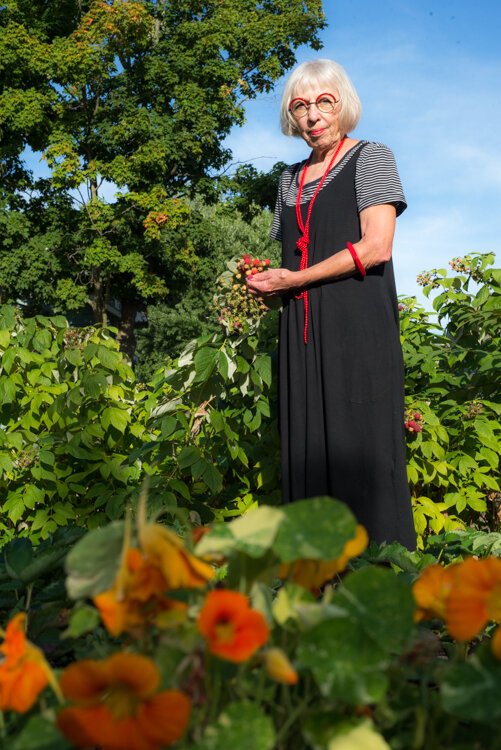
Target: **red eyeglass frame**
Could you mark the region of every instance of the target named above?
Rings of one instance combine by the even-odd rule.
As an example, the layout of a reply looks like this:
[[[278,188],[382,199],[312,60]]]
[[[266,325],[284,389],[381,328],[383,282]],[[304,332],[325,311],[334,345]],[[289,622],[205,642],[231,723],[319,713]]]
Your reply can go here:
[[[334,100],[334,104],[336,104],[340,101],[334,95],[329,92],[323,92],[317,96],[315,100],[311,102],[309,102],[301,97],[296,97],[289,102],[288,111],[292,113],[292,107],[293,103],[297,101],[304,103],[307,107],[308,112],[309,110],[309,106],[314,103],[318,107],[317,103],[320,98],[324,96],[329,96]]]

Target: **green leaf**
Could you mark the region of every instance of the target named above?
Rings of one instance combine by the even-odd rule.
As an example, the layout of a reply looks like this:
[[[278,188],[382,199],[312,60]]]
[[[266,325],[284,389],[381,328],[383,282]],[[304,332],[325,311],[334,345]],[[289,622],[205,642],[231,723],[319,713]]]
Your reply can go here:
[[[55,725],[54,720],[43,716],[31,716],[18,735],[9,741],[9,750],[70,750],[72,746],[61,734]]]
[[[270,549],[280,526],[284,518],[283,509],[266,506],[261,506],[246,513],[241,517],[224,524],[216,524],[210,532],[201,539],[196,548],[196,553],[201,556],[212,553],[218,553],[226,556],[236,551],[244,553],[255,558],[261,557]]]
[[[86,633],[93,631],[100,623],[100,615],[96,608],[86,605],[78,606],[71,612],[69,620],[68,627],[64,632],[63,637],[66,638],[78,638]]]
[[[359,623],[353,622],[348,616],[324,621],[302,635],[298,648],[297,656],[302,666],[312,670],[314,677],[323,695],[352,705],[376,703],[382,699],[388,687],[388,681],[385,671],[389,663],[386,653],[369,637]]]
[[[390,653],[402,649],[407,645],[413,631],[415,604],[408,582],[405,578],[398,576],[389,569],[368,566],[347,575],[342,586],[334,593],[333,602],[345,609],[355,623],[383,649]],[[391,611],[391,627],[388,627],[388,615]]]
[[[494,658],[487,647],[483,650],[471,656],[467,662],[451,666],[446,671],[441,684],[441,692],[443,705],[446,711],[464,721],[476,721],[488,724],[498,724],[501,717],[501,663]]]
[[[17,538],[3,546],[4,559],[7,573],[13,578],[19,580],[25,568],[31,564],[33,557],[33,547],[31,541],[25,538]]]
[[[196,352],[194,359],[195,373],[195,377],[194,382],[202,382],[207,380],[212,374],[216,366],[218,359],[218,350],[210,347],[204,347]]]
[[[101,416],[101,423],[106,430],[109,430],[110,425],[123,434],[125,431],[130,420],[130,416],[127,411],[113,407],[109,407],[104,409]]]
[[[93,530],[80,540],[70,552],[66,560],[67,582],[67,589],[71,598],[75,599],[93,596],[110,588],[115,578],[119,565],[123,541],[124,523],[120,521],[114,521],[106,526]]]
[[[272,750],[275,744],[275,734],[271,718],[265,714],[259,706],[253,703],[243,702],[239,703],[230,703],[219,717],[216,724],[208,726],[201,742],[193,745],[193,750],[251,750]]]
[[[202,479],[207,485],[213,494],[215,495],[221,492],[223,485],[223,477],[220,471],[212,463],[208,463],[202,475]]]
[[[4,376],[5,377],[0,377],[0,405],[3,404],[13,403],[16,398],[16,388],[15,384],[13,380]]]
[[[356,519],[346,505],[336,500],[324,497],[293,502],[283,508],[284,519],[278,530],[277,536],[273,544],[273,550],[282,562],[289,562],[300,559],[331,560],[339,556],[343,551],[346,542],[355,537],[356,527]]]
[[[177,461],[180,469],[184,471],[188,469],[196,463],[201,457],[200,450],[195,446],[188,446],[181,450],[177,457]]]

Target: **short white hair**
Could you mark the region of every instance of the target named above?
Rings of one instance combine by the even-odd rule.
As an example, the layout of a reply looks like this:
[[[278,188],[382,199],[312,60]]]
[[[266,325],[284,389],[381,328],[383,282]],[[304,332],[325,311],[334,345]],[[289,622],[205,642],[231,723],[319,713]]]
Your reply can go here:
[[[361,102],[353,85],[343,67],[330,59],[319,59],[302,63],[293,70],[286,81],[281,102],[280,118],[281,130],[285,135],[294,136],[300,136],[300,132],[294,119],[289,111],[290,103],[301,88],[312,87],[320,88],[324,92],[337,92],[340,101],[339,122],[342,131],[345,135],[354,130],[360,118],[361,112]]]

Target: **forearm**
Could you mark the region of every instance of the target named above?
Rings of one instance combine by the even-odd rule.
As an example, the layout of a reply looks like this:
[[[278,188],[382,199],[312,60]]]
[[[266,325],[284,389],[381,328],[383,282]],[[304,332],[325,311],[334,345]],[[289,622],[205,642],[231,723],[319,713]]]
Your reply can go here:
[[[350,252],[345,248],[322,261],[296,273],[295,277],[298,287],[304,287],[314,284],[357,273],[357,268]],[[353,243],[353,247],[365,269],[369,269],[391,259],[391,244],[368,242],[363,239],[357,243]]]

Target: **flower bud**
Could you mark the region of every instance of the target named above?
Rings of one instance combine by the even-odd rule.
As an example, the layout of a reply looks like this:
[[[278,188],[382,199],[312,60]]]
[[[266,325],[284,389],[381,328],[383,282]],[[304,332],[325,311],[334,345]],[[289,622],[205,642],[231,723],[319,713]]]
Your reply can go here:
[[[264,657],[265,667],[268,674],[271,678],[278,682],[286,684],[293,685],[297,683],[299,678],[297,673],[292,666],[286,654],[282,649],[274,647],[266,650]]]

